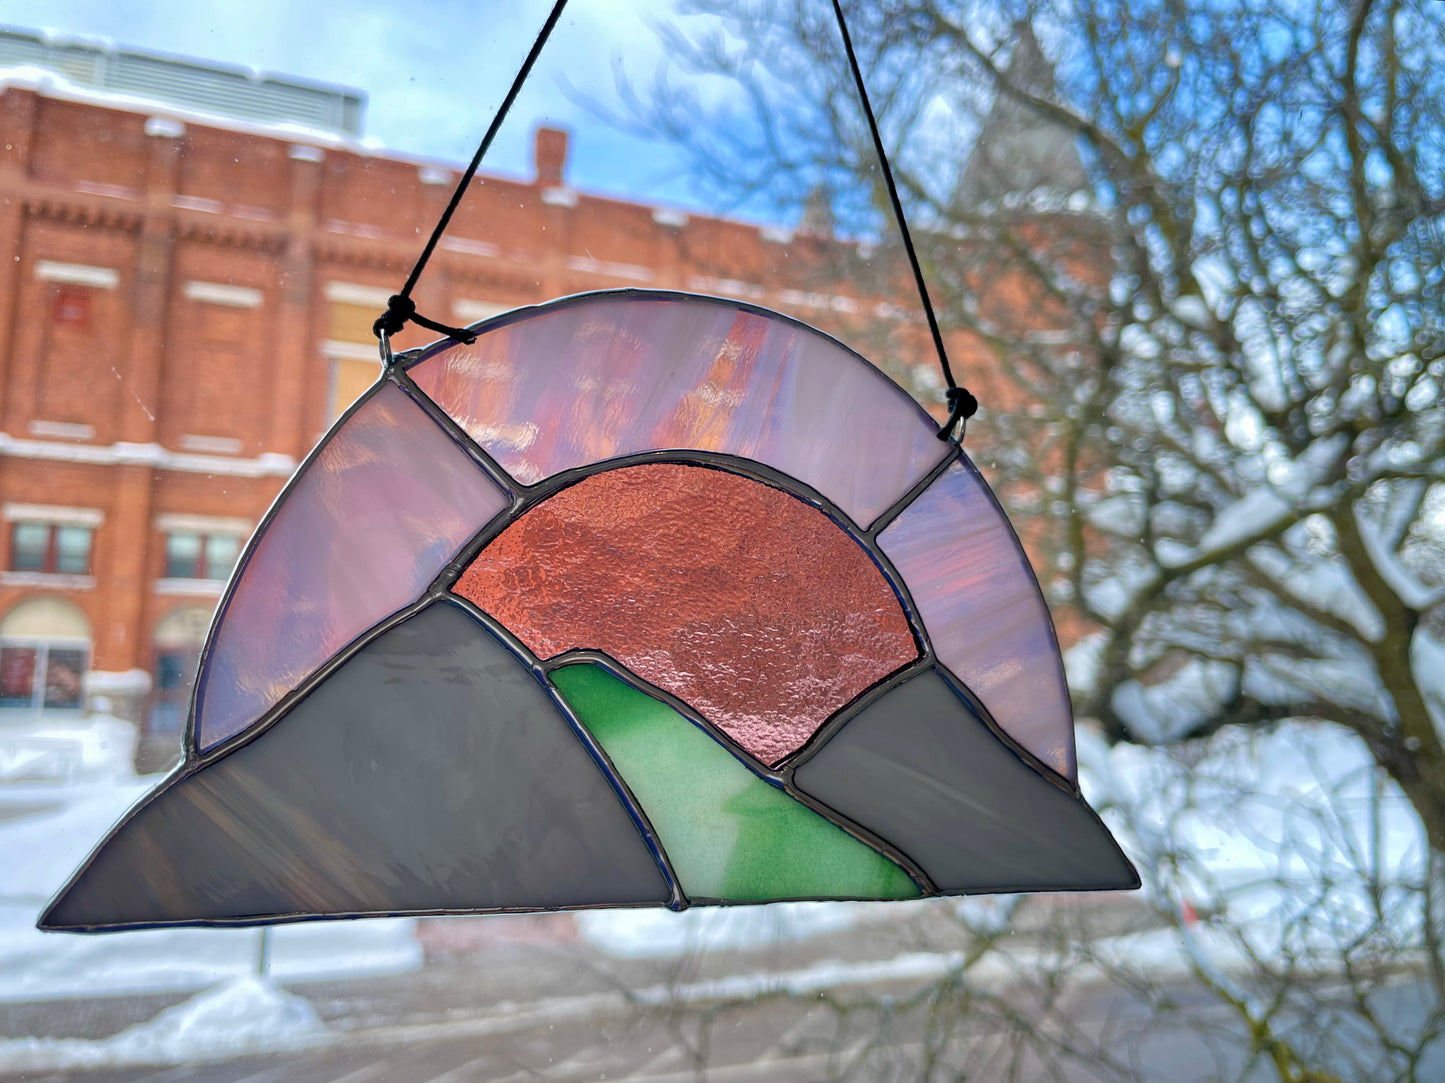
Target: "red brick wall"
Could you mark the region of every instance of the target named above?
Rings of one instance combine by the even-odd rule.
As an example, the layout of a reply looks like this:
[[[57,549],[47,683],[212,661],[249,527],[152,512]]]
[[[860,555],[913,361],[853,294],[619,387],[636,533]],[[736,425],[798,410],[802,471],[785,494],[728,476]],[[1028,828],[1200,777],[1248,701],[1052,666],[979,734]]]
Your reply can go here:
[[[300,459],[329,424],[331,371],[321,345],[330,333],[328,282],[396,290],[449,194],[457,171],[344,147],[297,146],[283,137],[172,121],[147,127],[148,115],[11,88],[0,92],[0,417],[13,451],[0,455],[0,501],[99,508],[105,515],[93,548],[94,589],[50,590],[75,600],[93,624],[96,669],[115,671],[150,666],[154,626],[175,608],[215,601],[157,593],[164,570],[163,541],[154,519],[168,513],[258,519],[284,481],[280,470],[256,477],[257,458],[267,453]],[[818,242],[767,240],[755,226],[695,216],[658,220],[652,207],[578,194],[565,186],[565,136],[543,135],[545,182],[486,177],[476,181],[416,295],[422,311],[449,322],[456,299],[518,305],[572,292],[623,285],[696,289],[698,277],[747,283],[744,297],[825,324],[837,314],[789,305],[784,291],[816,291]],[[119,278],[114,289],[59,286],[36,275],[40,261],[111,269]],[[142,445],[140,454],[213,455],[214,472],[116,461],[128,445]],[[186,294],[192,281],[258,291],[258,307],[238,307],[198,301]],[[82,325],[52,319],[58,288],[84,290],[89,310]],[[46,587],[0,583],[0,615]],[[234,453],[194,453],[186,441],[197,436],[238,441]],[[90,426],[91,435],[59,435],[32,428],[36,421]],[[427,343],[431,334],[408,329],[397,349]],[[0,568],[8,567],[9,530],[0,539]],[[105,462],[61,462],[77,452]]]
[[[93,548],[94,589],[62,591],[88,615],[95,635],[95,669],[149,668],[154,627],[173,610],[216,600],[158,593],[165,557],[155,517],[172,513],[258,520],[284,481],[284,467],[257,476],[260,455],[302,457],[330,423],[331,368],[321,344],[332,334],[327,285],[341,282],[389,293],[399,286],[451,191],[457,171],[345,147],[298,147],[285,137],[173,121],[147,128],[147,115],[10,88],[0,92],[0,423],[13,452],[0,455],[0,501],[96,508],[105,514]],[[917,319],[876,316],[875,305],[890,296],[917,316],[908,276],[870,265],[851,247],[811,237],[770,235],[747,223],[658,213],[651,207],[577,193],[565,186],[565,138],[543,136],[546,181],[482,177],[474,183],[416,294],[421,311],[450,323],[457,299],[516,306],[583,290],[632,285],[729,293],[791,314],[842,336],[881,363],[935,365],[927,336]],[[35,273],[41,260],[112,269],[119,278],[115,289],[89,288],[86,324],[57,326],[52,318],[56,287]],[[1022,406],[1004,382],[987,379],[994,362],[984,345],[959,337],[954,363],[993,408]],[[218,305],[187,296],[190,282],[255,290],[257,307]],[[190,469],[121,462],[118,445],[142,445],[140,454],[179,454]],[[0,583],[0,616],[46,587]],[[1003,283],[993,301],[1044,313],[1046,306]],[[235,440],[235,451],[199,453],[186,445],[194,436]],[[91,426],[88,436],[43,435],[35,421]],[[408,329],[394,345],[400,350],[431,341],[430,332]],[[8,567],[9,530],[0,531],[0,569]],[[61,462],[75,453],[108,462]]]

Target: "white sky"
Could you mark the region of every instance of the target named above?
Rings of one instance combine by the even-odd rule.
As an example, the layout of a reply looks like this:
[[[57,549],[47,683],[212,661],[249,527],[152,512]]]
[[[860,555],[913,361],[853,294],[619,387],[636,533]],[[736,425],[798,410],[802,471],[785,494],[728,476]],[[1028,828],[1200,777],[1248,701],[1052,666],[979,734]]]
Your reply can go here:
[[[120,45],[181,54],[357,88],[368,93],[365,134],[389,149],[460,163],[468,159],[551,6],[547,0],[37,0],[0,0],[0,24],[70,36],[97,36]],[[482,169],[530,175],[530,130],[539,122],[559,123],[573,131],[569,179],[576,187],[661,202],[694,204],[676,159],[666,147],[631,139],[595,120],[562,89],[561,73],[577,92],[612,99],[614,64],[623,63],[636,82],[648,83],[662,56],[650,25],[671,11],[671,0],[572,0]]]

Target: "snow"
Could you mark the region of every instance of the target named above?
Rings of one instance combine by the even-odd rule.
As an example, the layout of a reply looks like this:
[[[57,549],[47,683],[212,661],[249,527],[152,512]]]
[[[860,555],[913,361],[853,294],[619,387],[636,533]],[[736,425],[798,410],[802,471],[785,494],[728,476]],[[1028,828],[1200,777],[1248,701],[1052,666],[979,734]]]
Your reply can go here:
[[[10,87],[35,91],[47,97],[148,114],[173,122],[186,123],[247,134],[260,135],[349,150],[361,154],[371,154],[378,148],[374,140],[353,137],[291,121],[250,121],[227,114],[210,113],[200,109],[188,108],[142,95],[102,89],[77,83],[52,70],[32,65],[10,65],[0,68],[0,90]]]
[[[804,996],[840,986],[888,981],[918,981],[935,980],[963,969],[965,958],[962,952],[946,953],[916,952],[876,962],[850,963],[827,961],[794,971],[747,973],[681,985],[657,986],[637,991],[635,995],[640,1004],[688,1003],[721,1000],[749,1001],[768,994],[783,993],[793,996]]]
[[[150,674],[145,670],[137,668],[123,671],[90,670],[85,677],[85,689],[92,694],[143,694],[149,691],[152,683]]]
[[[1086,696],[1092,694],[1097,683],[1105,649],[1108,641],[1106,635],[1101,632],[1083,636],[1072,646],[1063,652],[1063,658],[1067,684],[1075,692]]]
[[[735,1001],[748,1003],[763,995],[814,996],[829,990],[886,983],[920,983],[954,977],[974,986],[1002,990],[1066,965],[1076,979],[1097,980],[1103,967],[1181,974],[1190,970],[1191,960],[1169,929],[1114,938],[1062,954],[1028,945],[987,952],[972,958],[960,952],[913,951],[890,958],[860,961],[824,960],[790,971],[751,971],[703,981],[663,983],[636,989],[547,998],[529,1003],[503,1002],[483,1014],[454,1016],[443,1022],[404,1023],[369,1032],[365,1037],[400,1045],[467,1038],[476,1041],[498,1033],[573,1020],[628,1017],[641,1007]],[[102,1041],[35,1039],[0,1041],[0,1068],[30,1071],[203,1061],[249,1052],[278,1051],[353,1041],[359,1034],[318,1026],[313,1013],[261,982],[239,981],[164,1013],[152,1021]],[[1249,960],[1207,933],[1209,958],[1218,966],[1233,968]],[[226,1028],[226,1014],[244,1014],[255,1024]]]
[[[1162,910],[1178,914],[1186,900],[1199,911],[1218,914],[1211,955],[1217,963],[1242,950],[1264,960],[1288,959],[1298,966],[1337,967],[1344,953],[1383,935],[1404,951],[1419,942],[1420,892],[1427,850],[1418,818],[1404,795],[1380,773],[1362,740],[1342,728],[1324,723],[1286,722],[1267,730],[1226,728],[1193,749],[1151,749],[1133,745],[1110,746],[1083,729],[1079,734],[1080,782],[1139,869],[1147,897]],[[1378,906],[1369,889],[1375,882],[1383,886]],[[1319,893],[1328,889],[1330,906],[1318,906]]]
[[[137,737],[134,725],[109,715],[94,715],[80,720],[58,719],[49,715],[30,725],[9,722],[0,732],[0,783],[24,781],[80,781],[128,776]]]
[[[897,917],[899,903],[806,903],[800,902],[741,907],[697,907],[680,913],[664,910],[583,911],[577,914],[578,929],[585,940],[605,954],[627,958],[670,957],[706,951],[745,950],[798,941],[851,928],[867,921]]]
[[[1308,558],[1297,560],[1277,549],[1257,547],[1248,555],[1251,563],[1274,580],[1283,591],[1307,605],[1347,621],[1366,641],[1377,642],[1384,633],[1384,619],[1341,559]]]
[[[0,1003],[200,990],[227,979],[254,972],[261,933],[255,929],[159,929],[89,936],[40,932],[32,927],[43,900],[22,905],[0,905]],[[268,974],[280,981],[312,981],[406,972],[419,969],[424,958],[411,919],[372,919],[277,926],[272,930]]]
[[[1228,981],[1228,975],[1253,972],[1252,961],[1242,949],[1208,928],[1180,930],[1163,928],[1072,945],[1060,953],[1055,947],[1005,942],[971,958],[966,952],[909,952],[882,960],[852,961],[825,960],[795,970],[746,972],[708,980],[653,986],[633,991],[634,1003],[662,1006],[681,1003],[748,1002],[770,994],[804,998],[838,988],[896,982],[920,983],[958,977],[971,987],[1001,990],[1028,980],[1046,980],[1051,972],[1066,972],[1074,982],[1096,981],[1111,972],[1147,973],[1154,978],[1182,977],[1199,969],[1213,980]]]
[[[291,456],[266,451],[252,460],[219,456],[173,452],[155,444],[118,443],[108,446],[63,443],[18,438],[0,431],[0,456],[104,465],[126,464],[147,465],[160,469],[224,476],[249,477],[286,477],[295,472],[296,462]]]
[[[1200,329],[1209,329],[1213,323],[1213,316],[1203,298],[1196,294],[1186,294],[1176,298],[1171,306],[1174,315],[1187,326]]]
[[[129,771],[129,740],[116,742],[116,728],[130,725],[118,719],[95,719],[75,729],[90,736],[89,766],[63,783],[14,782],[0,787],[0,962],[0,1002],[198,990],[254,971],[259,933],[253,929],[158,929],[90,936],[39,932],[34,925],[41,910],[124,811],[157,783],[155,778],[138,778]],[[411,971],[421,967],[424,952],[415,937],[413,919],[376,919],[290,925],[273,929],[269,974],[280,980],[310,980]],[[6,818],[7,809],[22,813]]]
[[[1142,592],[1149,589],[1157,582],[1159,572],[1151,565],[1128,566],[1121,561],[1110,569],[1107,577],[1085,585],[1086,602],[1099,612],[1109,617],[1118,617],[1128,610]]]
[[[0,1041],[0,1069],[12,1071],[72,1069],[191,1063],[224,1059],[249,1053],[294,1050],[327,1041],[327,1030],[308,1001],[278,989],[272,984],[252,977],[229,980],[203,994],[159,1013],[153,1018],[103,1040],[22,1038]]]
[[[1193,657],[1167,681],[1147,687],[1135,679],[1116,685],[1112,698],[1112,707],[1135,737],[1148,743],[1157,744],[1180,738],[1196,728],[1214,713],[1218,703],[1232,698],[1240,680],[1238,666]]]
[[[1220,510],[1193,553],[1187,557],[1175,556],[1176,565],[1228,548],[1273,529],[1292,517],[1302,517],[1313,502],[1332,503],[1325,495],[1314,492],[1349,445],[1348,435],[1339,434],[1313,443],[1294,462],[1277,462],[1270,465],[1270,484],[1254,489]]]
[[[1261,488],[1250,493],[1227,507],[1219,513],[1201,539],[1197,548],[1201,552],[1213,552],[1227,549],[1249,538],[1263,534],[1288,518],[1294,509],[1290,502],[1271,489]],[[1193,558],[1192,552],[1186,559],[1176,558],[1176,564],[1182,564]]]
[[[1375,526],[1360,515],[1357,507],[1355,513],[1356,521],[1366,552],[1379,575],[1402,602],[1407,606],[1418,611],[1423,611],[1445,598],[1445,592],[1429,589],[1406,567],[1393,547],[1388,544]]]

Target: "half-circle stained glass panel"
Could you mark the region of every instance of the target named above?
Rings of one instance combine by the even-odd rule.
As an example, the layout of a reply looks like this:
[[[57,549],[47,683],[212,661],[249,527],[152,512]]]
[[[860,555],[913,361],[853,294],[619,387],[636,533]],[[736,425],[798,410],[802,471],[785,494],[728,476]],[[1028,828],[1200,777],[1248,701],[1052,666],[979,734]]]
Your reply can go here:
[[[322,916],[914,896],[1016,890],[1091,890],[1137,886],[1134,870],[1074,785],[1072,729],[1056,640],[1026,557],[978,472],[894,383],[836,341],[775,313],[720,299],[618,290],[518,311],[481,326],[476,346],[440,344],[393,371],[321,442],[260,526],[209,636],[185,763],[116,827],[46,911],[41,927],[72,929],[263,922]]]

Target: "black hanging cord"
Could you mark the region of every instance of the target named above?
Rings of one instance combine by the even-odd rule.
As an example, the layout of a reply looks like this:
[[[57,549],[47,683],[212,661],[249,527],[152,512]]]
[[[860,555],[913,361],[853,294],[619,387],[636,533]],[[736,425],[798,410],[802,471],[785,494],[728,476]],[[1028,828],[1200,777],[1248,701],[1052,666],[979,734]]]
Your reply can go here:
[[[521,89],[565,7],[567,0],[556,1],[468,166],[460,178],[449,201],[400,292],[389,299],[386,311],[373,323],[373,332],[382,342],[384,360],[390,361],[389,338],[412,322],[464,343],[475,342],[474,333],[440,323],[419,314],[411,294]],[[861,69],[848,31],[840,0],[831,0],[844,48],[879,160],[883,176],[947,387],[946,400],[951,413],[936,435],[946,441],[977,412],[978,402],[975,396],[955,381],[947,352],[869,98]]]
[[[554,5],[469,164],[459,180],[448,204],[439,219],[400,292],[390,297],[386,311],[374,321],[373,332],[382,342],[384,359],[390,362],[389,338],[403,329],[408,322],[413,322],[458,341],[470,344],[477,338],[472,332],[436,322],[417,313],[411,294],[515,100],[561,15],[567,0],[556,0]]]
[[[846,54],[869,127],[888,193],[899,228],[902,242],[910,264],[947,387],[946,398],[950,414],[937,433],[940,440],[947,440],[977,412],[978,401],[972,393],[957,384],[953,374],[937,318],[933,308],[921,266],[912,239],[875,116],[871,107],[861,69],[851,41],[840,0],[831,0]],[[959,440],[963,439],[964,429],[960,429]]]

